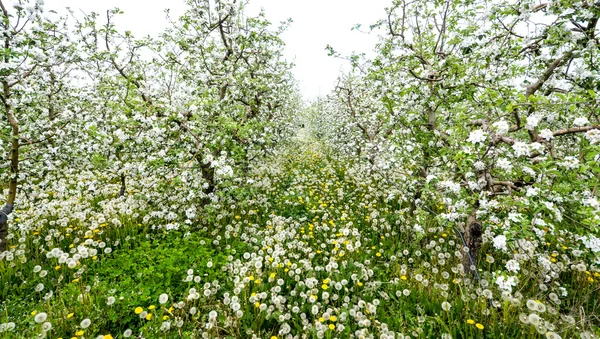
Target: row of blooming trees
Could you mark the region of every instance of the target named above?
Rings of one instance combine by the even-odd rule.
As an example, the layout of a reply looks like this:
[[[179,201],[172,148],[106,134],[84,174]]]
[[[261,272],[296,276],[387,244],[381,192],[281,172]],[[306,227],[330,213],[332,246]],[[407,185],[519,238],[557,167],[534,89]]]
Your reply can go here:
[[[100,212],[107,221],[118,215],[131,216],[145,208],[154,211],[147,218],[155,218],[164,226],[177,228],[180,223],[195,220],[199,210],[208,203],[218,201],[218,186],[222,181],[240,182],[253,160],[269,151],[270,147],[289,136],[291,114],[299,103],[289,64],[282,57],[283,43],[279,37],[287,25],[273,31],[262,13],[255,17],[247,17],[244,13],[245,2],[234,0],[189,0],[187,12],[180,18],[171,20],[172,24],[160,37],[138,39],[129,32],[120,32],[113,22],[120,10],[110,10],[103,14],[91,13],[45,11],[41,0],[34,3],[22,0],[13,5],[1,0],[2,67],[0,71],[2,115],[5,122],[2,132],[3,161],[0,165],[5,201],[0,218],[0,252],[20,232],[30,232],[42,216],[65,225],[74,219],[84,221]],[[19,220],[13,229],[8,227],[8,219]]]
[[[369,61],[353,57],[354,72],[341,78],[336,89],[320,106],[325,113],[313,118],[328,122],[313,125],[318,135],[349,155],[359,155],[370,170],[380,170],[395,187],[402,186],[407,207],[418,226],[437,211],[439,220],[460,230],[474,258],[482,241],[490,241],[498,249],[507,252],[524,251],[519,242],[523,239],[533,240],[535,246],[575,239],[573,246],[585,249],[597,266],[600,257],[600,241],[596,236],[600,213],[598,194],[600,139],[600,91],[598,20],[600,16],[600,3],[592,1],[483,1],[461,0],[418,1],[396,0],[387,10],[387,16],[376,25],[384,33],[377,47],[377,56]],[[540,260],[540,276],[545,279],[557,278],[550,266]],[[472,268],[470,259],[465,255],[465,265]]]

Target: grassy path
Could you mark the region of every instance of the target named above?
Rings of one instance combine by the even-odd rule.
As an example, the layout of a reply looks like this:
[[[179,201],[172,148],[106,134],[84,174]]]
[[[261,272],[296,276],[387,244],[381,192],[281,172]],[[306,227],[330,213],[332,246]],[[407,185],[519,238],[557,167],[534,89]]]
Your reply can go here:
[[[78,228],[52,246],[80,255],[71,269],[67,262],[36,248],[34,238],[27,238],[24,243],[34,258],[26,261],[0,261],[3,288],[0,321],[4,326],[1,338],[32,338],[40,334],[50,338],[102,338],[133,337],[156,338],[303,338],[331,338],[532,337],[541,336],[537,327],[522,323],[527,301],[521,291],[501,297],[492,279],[498,264],[489,259],[480,268],[484,277],[484,289],[479,288],[461,269],[461,245],[452,229],[439,224],[432,218],[408,218],[408,205],[388,194],[395,189],[375,175],[351,171],[352,166],[329,158],[309,143],[303,143],[304,151],[282,153],[253,172],[249,183],[234,187],[216,203],[207,206],[199,223],[180,230],[166,231],[138,220],[122,220],[119,227],[109,225],[84,237],[87,249],[71,245]],[[558,318],[556,306],[537,300],[546,310],[540,317]],[[590,297],[586,312],[597,310],[597,297]],[[548,319],[545,333],[558,326]],[[40,229],[40,238],[50,234],[49,229]],[[483,246],[482,253],[493,254],[489,246]],[[576,284],[579,277],[571,277]]]

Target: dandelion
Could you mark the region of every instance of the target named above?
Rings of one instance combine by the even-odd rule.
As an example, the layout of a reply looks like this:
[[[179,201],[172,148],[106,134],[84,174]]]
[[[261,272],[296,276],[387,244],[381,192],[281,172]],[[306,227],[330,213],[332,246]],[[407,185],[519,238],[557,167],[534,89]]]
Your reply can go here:
[[[471,325],[475,324],[475,321],[471,319],[469,319],[468,318],[467,323]]]
[[[534,326],[538,326],[540,323],[541,319],[537,314],[533,313],[531,313],[528,317],[528,322]]]
[[[452,307],[450,303],[446,301],[442,302],[442,306],[441,304],[443,310],[445,311],[449,311],[451,308]]]
[[[34,319],[36,323],[43,323],[47,318],[47,314],[45,312],[41,312],[37,314],[36,313]]]
[[[46,322],[42,324],[42,330],[43,332],[47,332],[51,330],[52,328],[52,324],[50,322]]]
[[[124,331],[123,336],[126,338],[130,337],[132,334],[132,330],[130,329],[128,329]]]
[[[522,323],[527,324],[529,323],[528,317],[527,315],[522,313],[522,314],[519,315],[519,319]]]
[[[135,312],[135,314],[139,314],[138,315],[142,313],[143,312],[143,308],[141,307],[136,307]]]
[[[159,300],[160,304],[165,304],[168,300],[168,295],[166,294],[162,294],[159,296]]]
[[[111,296],[107,298],[107,305],[110,306],[114,304],[115,300],[115,298]]]
[[[484,329],[484,325],[483,325],[479,323],[478,322],[475,326],[480,330],[483,330]]]
[[[81,328],[85,329],[89,327],[91,324],[91,320],[89,318],[85,318],[87,319],[82,320],[80,324]]]

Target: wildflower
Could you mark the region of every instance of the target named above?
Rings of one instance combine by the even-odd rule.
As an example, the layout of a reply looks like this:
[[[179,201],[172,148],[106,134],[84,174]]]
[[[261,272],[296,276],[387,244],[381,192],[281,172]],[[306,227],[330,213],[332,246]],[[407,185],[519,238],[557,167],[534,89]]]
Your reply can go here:
[[[531,313],[528,317],[528,322],[533,325],[536,326],[538,326],[540,323],[541,319],[537,314],[533,313]]]
[[[471,325],[475,324],[475,321],[471,319],[469,319],[468,318],[467,323]]]
[[[47,318],[47,314],[45,312],[41,312],[38,314],[36,314],[34,319],[36,323],[40,323],[44,322]]]
[[[75,335],[77,336],[81,336],[85,333],[84,332],[83,330],[79,330],[75,332]]]
[[[91,324],[91,320],[89,318],[85,318],[87,319],[82,320],[80,324],[81,328],[85,329],[89,327]]]
[[[442,309],[445,311],[449,311],[451,308],[451,304],[449,302],[445,301],[443,302],[442,303]]]
[[[145,318],[147,320],[151,320],[152,318],[152,313],[148,313]]]
[[[483,330],[484,328],[484,326],[482,324],[478,323],[475,325],[478,329]]]
[[[44,322],[42,326],[42,330],[43,332],[47,332],[51,330],[52,328],[52,324],[49,322]]]
[[[329,319],[331,322],[335,322],[337,319],[337,317],[333,315],[332,316],[331,315]]]
[[[165,304],[168,300],[168,295],[166,294],[162,294],[159,296],[159,300],[160,304]]]
[[[128,329],[124,331],[123,336],[126,338],[130,337],[132,334],[132,330],[130,329]]]
[[[333,324],[329,324],[329,326],[328,326],[330,330],[334,330],[335,329],[335,325]]]
[[[67,319],[69,319],[73,317],[74,315],[74,313],[70,313],[67,315]]]
[[[143,308],[141,307],[136,307],[135,312],[135,313],[139,315],[139,314],[143,312]]]

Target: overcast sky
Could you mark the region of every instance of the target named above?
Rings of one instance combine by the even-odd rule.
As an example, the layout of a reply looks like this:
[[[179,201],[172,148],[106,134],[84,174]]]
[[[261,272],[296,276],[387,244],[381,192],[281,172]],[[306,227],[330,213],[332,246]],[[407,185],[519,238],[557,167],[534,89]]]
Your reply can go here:
[[[288,59],[295,62],[294,74],[300,83],[300,87],[306,99],[312,98],[320,94],[327,94],[332,88],[341,69],[348,68],[347,61],[328,57],[325,48],[328,43],[341,53],[347,55],[353,52],[371,52],[378,38],[373,34],[369,35],[350,29],[356,24],[362,24],[365,30],[379,19],[385,17],[384,8],[392,0],[250,0],[248,11],[250,15],[258,13],[260,8],[264,8],[268,19],[276,24],[289,18],[293,19],[292,25],[283,37],[286,44],[286,55]],[[117,7],[126,12],[117,22],[118,28],[131,31],[137,36],[153,35],[162,31],[168,25],[163,11],[169,7],[174,18],[185,11],[186,7],[183,0],[45,0],[45,9],[60,9],[68,6],[74,9],[81,9],[87,12],[94,11],[102,13],[107,9]]]

